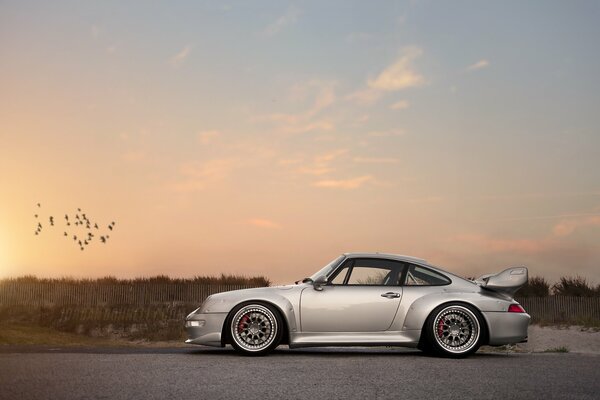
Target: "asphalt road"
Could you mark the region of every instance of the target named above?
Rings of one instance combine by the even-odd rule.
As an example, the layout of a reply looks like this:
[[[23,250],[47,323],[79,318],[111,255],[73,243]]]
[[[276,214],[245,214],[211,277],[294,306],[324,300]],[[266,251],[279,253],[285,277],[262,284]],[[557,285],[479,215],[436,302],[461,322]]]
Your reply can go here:
[[[213,349],[201,347],[159,349],[147,348],[103,348],[57,349],[38,347],[0,347],[0,399],[283,399],[456,399],[460,398],[543,399],[597,399],[600,391],[600,355],[550,353],[544,354],[477,354],[467,359],[455,360],[426,357],[417,351],[390,349],[306,349],[296,350],[280,349],[270,356],[258,358],[241,357],[229,349]]]

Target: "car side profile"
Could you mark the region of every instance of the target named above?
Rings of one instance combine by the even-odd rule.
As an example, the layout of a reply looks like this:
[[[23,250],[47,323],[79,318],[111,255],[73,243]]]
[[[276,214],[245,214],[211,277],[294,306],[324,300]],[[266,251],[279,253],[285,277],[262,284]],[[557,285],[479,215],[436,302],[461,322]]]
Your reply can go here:
[[[229,344],[243,355],[265,355],[281,344],[287,344],[291,348],[321,346],[400,346],[418,348],[428,353],[450,357],[464,357],[476,352],[481,345],[498,346],[526,341],[530,317],[513,297],[515,292],[527,282],[528,273],[525,267],[509,268],[497,274],[485,275],[473,282],[431,265],[422,259],[400,255],[373,253],[346,253],[336,258],[313,275],[293,285],[238,290],[211,295],[195,310],[186,317],[185,325],[189,338],[186,343],[221,347]]]

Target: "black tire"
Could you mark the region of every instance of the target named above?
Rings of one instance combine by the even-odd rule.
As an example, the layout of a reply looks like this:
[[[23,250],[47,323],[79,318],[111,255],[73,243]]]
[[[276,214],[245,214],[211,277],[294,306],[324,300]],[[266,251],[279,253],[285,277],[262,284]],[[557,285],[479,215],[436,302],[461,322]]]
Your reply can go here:
[[[253,302],[248,302],[237,306],[231,311],[227,320],[227,331],[231,344],[236,351],[244,355],[251,356],[262,356],[269,353],[278,346],[281,340],[284,329],[283,321],[278,310],[274,307],[268,304]]]
[[[466,357],[474,353],[478,350],[487,334],[485,321],[478,310],[474,307],[470,305],[462,303],[447,303],[440,306],[433,310],[427,319],[423,328],[423,339],[420,346],[426,353],[432,353],[439,356],[454,358],[461,358]]]

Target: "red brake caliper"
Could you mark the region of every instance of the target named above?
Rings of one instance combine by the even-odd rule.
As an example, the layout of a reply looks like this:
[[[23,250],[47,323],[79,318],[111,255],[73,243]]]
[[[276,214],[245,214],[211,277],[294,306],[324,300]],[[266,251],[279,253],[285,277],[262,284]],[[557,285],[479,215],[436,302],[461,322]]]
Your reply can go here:
[[[242,333],[245,327],[245,323],[246,324],[248,320],[249,322],[249,317],[246,315],[244,315],[240,321],[238,325],[238,333]]]
[[[443,319],[440,319],[438,323],[438,337],[442,338],[443,334],[443,326],[444,324]]]

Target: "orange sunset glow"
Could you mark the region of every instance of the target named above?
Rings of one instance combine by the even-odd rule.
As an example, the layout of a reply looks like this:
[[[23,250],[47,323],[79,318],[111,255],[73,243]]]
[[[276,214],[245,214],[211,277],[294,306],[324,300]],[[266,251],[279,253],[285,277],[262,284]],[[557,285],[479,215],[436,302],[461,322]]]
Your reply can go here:
[[[264,275],[276,283],[287,283],[308,276],[342,252],[375,251],[417,256],[469,277],[521,264],[552,281],[563,275],[579,275],[600,283],[600,93],[597,12],[559,3],[519,4],[519,13],[495,3],[471,4],[463,10],[452,3],[416,2],[333,2],[321,3],[249,2],[159,3],[0,3],[0,278],[32,274],[43,277],[136,277],[163,274],[175,277],[227,274]],[[74,226],[66,226],[65,213],[73,219],[79,208],[111,238],[102,244],[97,236],[82,250],[73,240]]]

